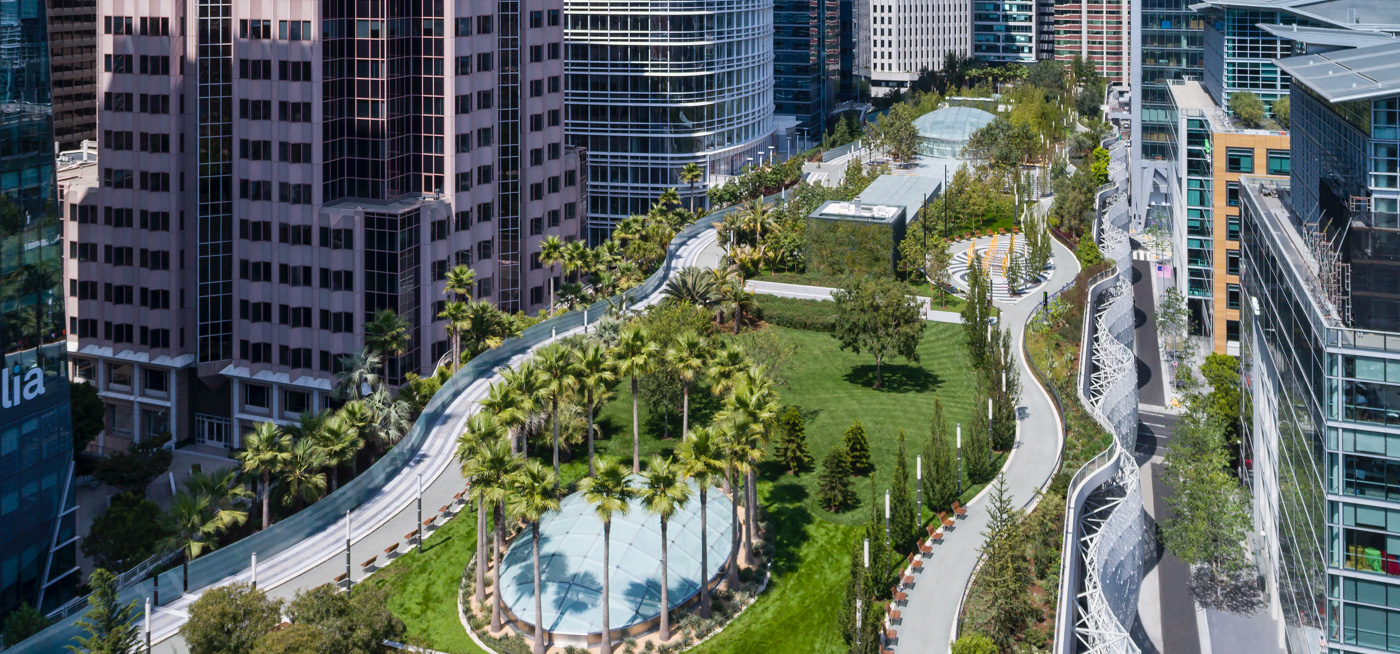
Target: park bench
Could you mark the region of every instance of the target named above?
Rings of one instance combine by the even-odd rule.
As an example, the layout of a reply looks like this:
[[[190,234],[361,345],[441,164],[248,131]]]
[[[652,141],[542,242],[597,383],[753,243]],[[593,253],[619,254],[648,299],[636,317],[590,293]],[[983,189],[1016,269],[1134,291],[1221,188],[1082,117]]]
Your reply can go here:
[[[448,515],[449,511],[449,505],[443,505],[439,510],[439,514],[444,516]]]
[[[929,535],[929,540],[930,544],[937,542],[941,542],[945,533],[936,530],[932,530]]]
[[[342,573],[333,579],[334,583],[338,585],[346,581],[348,577],[348,573]]]
[[[399,547],[399,543],[397,542],[385,548],[384,549],[384,554],[389,555],[396,551]]]
[[[891,604],[887,602],[886,607],[889,621],[892,623],[902,622],[902,616],[900,611],[894,608]]]
[[[939,512],[938,517],[939,521],[944,528],[951,528],[956,524],[952,518],[948,518],[946,512]]]
[[[967,509],[961,505],[958,501],[955,501],[952,508],[957,517],[964,517],[967,513]]]
[[[906,560],[906,566],[912,570],[917,572],[922,571],[923,567],[922,560],[916,557],[911,553]]]
[[[900,590],[898,586],[892,587],[892,593],[893,601],[897,603],[903,603],[907,602],[908,594]]]
[[[890,643],[894,643],[898,641],[896,629],[890,628],[885,630],[885,636],[887,644]]]
[[[436,518],[436,516],[433,516],[426,519],[422,522],[423,526],[428,527],[432,525]]]
[[[407,533],[403,537],[406,542],[412,543],[417,539],[418,535],[418,530],[414,529]]]
[[[465,495],[465,491],[457,493],[453,497],[453,501],[462,501]]]
[[[915,578],[911,575],[903,575],[900,580],[901,586],[906,588],[913,586],[915,582]]]
[[[372,557],[361,564],[361,567],[365,569],[369,569],[375,564],[377,560],[377,556]]]
[[[931,555],[933,550],[932,546],[928,543],[921,543],[919,546],[919,550],[921,554],[926,556]]]

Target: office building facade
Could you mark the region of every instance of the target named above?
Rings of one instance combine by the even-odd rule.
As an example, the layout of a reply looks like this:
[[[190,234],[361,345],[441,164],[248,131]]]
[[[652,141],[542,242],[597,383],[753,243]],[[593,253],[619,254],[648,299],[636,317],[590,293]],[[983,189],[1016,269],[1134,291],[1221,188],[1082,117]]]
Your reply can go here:
[[[77,582],[71,422],[64,333],[65,327],[61,269],[63,240],[56,205],[52,112],[46,10],[43,0],[21,0],[0,5],[0,298],[0,347],[3,354],[0,377],[0,526],[0,615],[24,603],[47,610],[67,600]]]
[[[1128,50],[1130,39],[1127,2],[1120,0],[1098,2],[1076,1],[1055,3],[1053,10],[1053,59],[1068,62],[1078,57],[1093,63],[1098,73],[1111,84],[1119,84],[1128,82],[1127,71],[1130,54]]]
[[[98,29],[97,14],[97,0],[48,0],[50,63],[52,78],[55,140],[62,151],[80,148],[83,140],[96,140],[96,78],[97,64],[96,37]]]
[[[407,350],[386,360],[388,382],[398,384],[408,373],[429,374],[450,349],[441,312],[447,271],[460,263],[476,270],[475,298],[512,312],[545,309],[550,271],[538,261],[539,243],[551,234],[569,242],[582,236],[587,154],[563,143],[563,5],[540,0],[477,3],[231,2],[211,0],[139,17],[114,0],[101,0],[99,152],[95,185],[76,174],[65,191],[69,341],[74,376],[95,383],[108,408],[107,448],[169,431],[178,441],[237,448],[243,433],[260,421],[294,422],[301,413],[328,407],[341,358],[364,347],[364,325],[380,309],[395,312],[408,326]]]
[[[974,0],[972,10],[972,52],[978,59],[991,63],[1033,63],[1042,49],[1039,32],[1048,27],[1053,30],[1053,5],[1049,6],[1050,16],[1048,22],[1042,19],[1045,9],[1039,0]]]
[[[1274,615],[1282,618],[1289,651],[1370,652],[1400,649],[1400,614],[1386,597],[1400,591],[1400,503],[1394,476],[1400,451],[1400,380],[1400,347],[1400,293],[1394,272],[1400,257],[1395,241],[1400,219],[1396,158],[1400,148],[1400,42],[1282,58],[1277,66],[1292,78],[1292,166],[1288,183],[1241,178],[1242,307],[1244,407],[1255,498],[1255,516]]]
[[[1199,80],[1202,74],[1203,38],[1203,17],[1189,8],[1195,0],[1153,0],[1149,2],[1130,3],[1130,47],[1129,76],[1134,117],[1131,126],[1130,168],[1132,184],[1130,209],[1135,219],[1152,221],[1167,218],[1176,199],[1171,193],[1173,169],[1178,159],[1174,135],[1177,118],[1172,112],[1168,84],[1174,80]]]
[[[973,0],[863,0],[868,3],[870,67],[869,76],[872,96],[883,97],[897,90],[907,90],[922,72],[940,70],[948,53],[971,56]]]
[[[810,136],[818,136],[825,130],[829,114],[835,110],[840,81],[840,0],[774,0],[774,100],[776,115],[796,117],[798,129]]]
[[[704,170],[704,180],[695,187],[697,205],[705,202],[704,194],[716,175],[734,175],[768,155],[774,142],[773,0],[744,0],[722,3],[706,0],[653,4],[608,0],[601,2],[565,0],[567,134],[571,143],[588,150],[590,171],[588,226],[590,242],[603,241],[617,222],[629,216],[645,214],[663,191],[675,187],[685,199],[692,190],[677,177],[682,167],[695,162]]]

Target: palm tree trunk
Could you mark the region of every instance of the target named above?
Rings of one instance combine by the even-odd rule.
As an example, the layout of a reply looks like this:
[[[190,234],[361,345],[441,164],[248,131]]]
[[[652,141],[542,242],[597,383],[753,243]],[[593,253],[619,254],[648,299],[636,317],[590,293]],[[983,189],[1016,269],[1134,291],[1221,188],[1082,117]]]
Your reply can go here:
[[[737,511],[739,499],[736,487],[734,492],[731,496],[731,546],[730,563],[727,576],[730,591],[737,591],[739,583],[737,570],[739,563],[741,532],[739,524]]]
[[[539,549],[540,538],[539,531],[539,521],[531,523],[532,533],[533,554],[535,609],[535,634],[533,652],[537,654],[544,654],[545,650],[544,641],[544,621],[542,613],[541,580]]]
[[[742,317],[742,308],[736,305],[734,314],[733,331],[735,335],[739,334],[740,328],[740,324]]]
[[[338,487],[338,476],[339,464],[333,461],[330,467],[330,492],[334,492]]]
[[[612,648],[610,628],[610,578],[609,569],[611,519],[604,521],[604,539],[602,593],[602,625],[600,649],[601,654],[612,654]]]
[[[262,514],[262,529],[268,528],[270,524],[269,502],[270,488],[270,470],[264,469],[262,473],[262,502],[261,506]]]
[[[753,543],[754,533],[753,526],[756,519],[756,489],[755,485],[756,477],[755,472],[752,468],[747,472],[745,493],[746,517],[744,524],[744,550],[747,560],[753,562]]]
[[[502,579],[500,567],[500,556],[502,547],[504,514],[503,499],[501,504],[495,507],[494,541],[492,549],[492,558],[493,580],[491,628],[493,633],[500,631],[502,627],[501,620],[501,614],[503,606],[502,593]]]
[[[688,427],[689,394],[691,382],[687,381],[682,383],[683,395],[683,413],[682,436],[683,441],[688,439],[689,432]]]
[[[477,498],[477,513],[478,517],[477,534],[477,547],[474,597],[478,607],[485,602],[485,591],[486,547],[486,529],[487,523],[484,503],[481,498]]]
[[[669,615],[668,568],[667,520],[663,515],[660,519],[661,551],[661,602],[660,625],[660,639],[663,643],[671,638]]]
[[[182,563],[182,593],[183,593],[188,591],[188,568],[190,557],[188,548],[187,546]]]
[[[631,376],[632,408],[632,417],[634,441],[633,474],[639,474],[640,470],[639,462],[640,460],[639,437],[638,412],[638,381],[635,374]]]
[[[553,433],[553,466],[555,478],[554,485],[556,491],[559,486],[559,425],[558,421],[559,409],[559,399],[557,393],[553,399],[552,411]]]
[[[700,502],[701,528],[701,556],[700,601],[699,614],[702,619],[707,619],[711,617],[708,566],[708,553],[707,504],[707,489],[702,485],[699,492]]]
[[[695,210],[694,206],[695,202],[695,190],[696,184],[693,180],[690,184],[691,190],[691,194],[689,200],[690,207],[690,211],[693,216]],[[663,636],[663,641],[669,639]]]
[[[592,391],[589,391],[587,400],[588,404],[588,428],[587,432],[588,450],[588,474],[590,478],[594,476],[594,410],[595,410]]]

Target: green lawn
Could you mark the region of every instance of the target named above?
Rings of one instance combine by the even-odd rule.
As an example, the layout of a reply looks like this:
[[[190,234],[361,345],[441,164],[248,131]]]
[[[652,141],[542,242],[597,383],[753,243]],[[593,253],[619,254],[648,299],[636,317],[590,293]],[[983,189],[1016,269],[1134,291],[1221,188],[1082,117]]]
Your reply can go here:
[[[474,553],[476,520],[475,513],[464,511],[449,521],[425,541],[422,555],[414,552],[398,557],[385,568],[370,577],[369,583],[383,587],[390,594],[389,609],[405,623],[408,640],[451,654],[487,654],[474,644],[464,630],[457,616],[457,594],[463,571]]]
[[[961,325],[931,322],[920,345],[920,363],[910,363],[898,358],[884,365],[885,389],[874,390],[874,358],[843,351],[830,334],[768,326],[799,347],[788,370],[783,373],[789,383],[776,390],[783,404],[797,407],[804,415],[809,448],[817,462],[842,441],[846,429],[858,418],[864,425],[876,470],[874,474],[881,489],[888,484],[894,468],[899,430],[905,430],[910,468],[930,430],[935,396],[942,399],[950,428],[958,423],[971,424],[976,380],[971,368]],[[858,524],[868,516],[869,477],[855,478],[854,488],[860,503],[837,515],[820,508],[815,498],[818,467],[799,476],[779,474],[775,466],[765,466],[765,479],[782,487],[795,486],[790,492],[817,517],[849,525]],[[606,437],[596,442],[598,450],[627,461],[631,460],[631,398],[626,384],[600,412],[599,423]],[[647,406],[640,407],[643,459],[653,453],[670,454],[678,442],[679,425],[673,425],[673,439],[658,440]]]

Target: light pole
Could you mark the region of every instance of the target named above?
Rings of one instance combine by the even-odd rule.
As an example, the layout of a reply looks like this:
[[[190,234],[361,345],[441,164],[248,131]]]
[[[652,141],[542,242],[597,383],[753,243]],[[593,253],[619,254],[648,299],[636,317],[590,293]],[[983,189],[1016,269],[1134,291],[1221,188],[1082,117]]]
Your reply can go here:
[[[958,470],[957,475],[957,493],[960,498],[962,489],[962,476],[963,470],[961,452],[961,424],[958,422],[957,429],[956,442]]]
[[[152,602],[151,598],[147,598],[145,604],[145,616],[144,625],[146,653],[150,654],[152,646],[151,625]]]
[[[345,514],[346,518],[345,562],[346,568],[346,583],[347,591],[350,587],[352,582],[351,575],[351,524],[350,511],[347,510]]]
[[[257,588],[257,553],[253,552],[251,555],[251,588],[256,591]]]
[[[922,528],[922,485],[921,481],[922,477],[921,455],[916,455],[916,474],[918,522],[919,527]]]
[[[769,153],[768,161],[770,165],[774,165],[775,159],[775,146],[771,145],[768,147]]]
[[[994,442],[993,433],[994,432],[993,425],[993,400],[989,396],[988,401],[988,441],[989,447]]]
[[[890,547],[890,493],[887,488],[885,495],[885,518],[886,546]]]
[[[417,550],[421,555],[422,549],[423,534],[422,529],[423,524],[422,517],[422,476],[420,472],[417,477],[417,517],[416,528],[418,533],[417,538]]]

